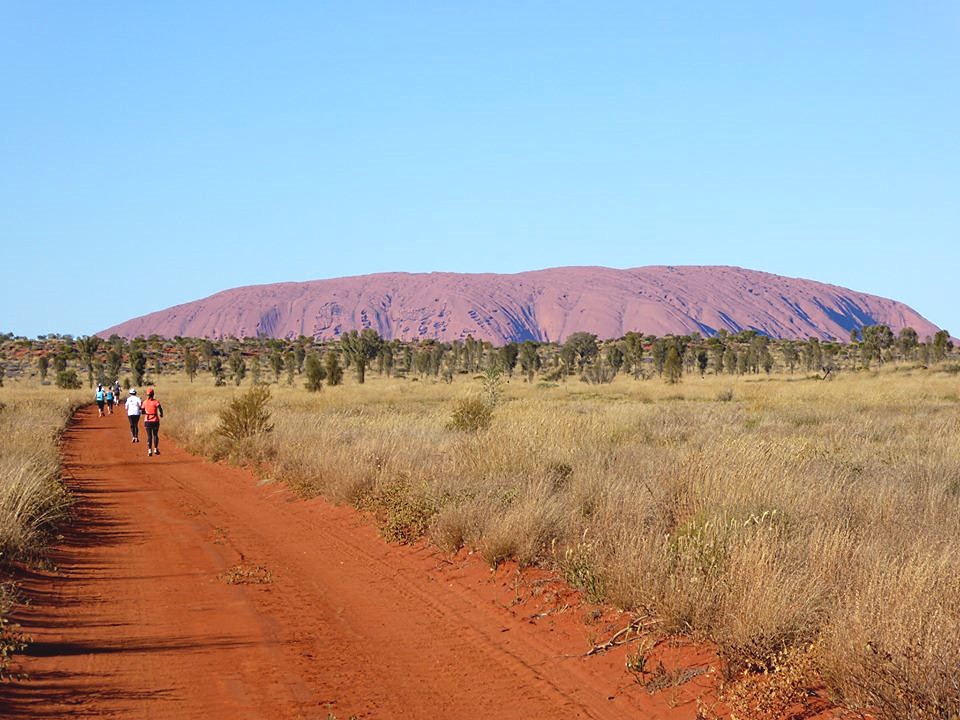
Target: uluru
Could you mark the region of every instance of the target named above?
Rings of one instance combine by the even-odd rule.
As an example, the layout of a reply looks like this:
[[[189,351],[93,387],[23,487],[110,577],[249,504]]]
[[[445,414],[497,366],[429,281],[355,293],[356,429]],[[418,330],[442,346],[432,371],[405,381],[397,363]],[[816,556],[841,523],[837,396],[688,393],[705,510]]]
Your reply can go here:
[[[598,267],[563,267],[510,274],[418,273],[393,272],[350,277],[239,287],[122,322],[97,333],[102,336],[258,337],[334,339],[346,331],[371,328],[386,339],[450,341],[472,337],[498,345],[512,341],[562,341],[574,332],[587,331],[602,339],[619,337],[632,330],[655,335],[700,333],[705,336],[751,329],[774,338],[848,338],[852,329],[884,323],[895,332],[911,326],[921,338],[937,333],[938,327],[901,302],[829,284],[729,266],[648,266],[629,269]]]

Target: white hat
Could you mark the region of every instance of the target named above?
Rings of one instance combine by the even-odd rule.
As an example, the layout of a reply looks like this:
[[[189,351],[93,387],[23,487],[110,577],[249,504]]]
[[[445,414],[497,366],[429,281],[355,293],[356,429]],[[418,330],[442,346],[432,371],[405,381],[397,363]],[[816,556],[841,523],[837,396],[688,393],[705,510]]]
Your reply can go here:
[[[137,392],[135,388],[130,388],[129,393],[131,395],[136,395],[137,393]]]

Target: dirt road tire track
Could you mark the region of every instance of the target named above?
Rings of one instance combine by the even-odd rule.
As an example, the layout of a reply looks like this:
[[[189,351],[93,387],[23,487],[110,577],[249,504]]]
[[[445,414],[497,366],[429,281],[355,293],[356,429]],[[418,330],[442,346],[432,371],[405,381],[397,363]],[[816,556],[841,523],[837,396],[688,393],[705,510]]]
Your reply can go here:
[[[505,603],[510,579],[494,575],[469,559],[451,563],[427,548],[384,544],[371,524],[351,509],[298,499],[282,488],[260,485],[244,470],[207,463],[163,441],[161,456],[147,458],[145,443],[131,444],[121,415],[101,418],[90,408],[81,411],[65,435],[64,454],[69,485],[78,498],[76,518],[54,553],[55,570],[25,576],[24,592],[30,603],[17,617],[33,640],[22,667],[32,679],[0,687],[0,717],[245,718],[411,718],[517,718],[692,718],[696,711],[689,698],[648,696],[623,671],[623,652],[584,659],[588,632],[578,618],[554,616],[535,621]]]

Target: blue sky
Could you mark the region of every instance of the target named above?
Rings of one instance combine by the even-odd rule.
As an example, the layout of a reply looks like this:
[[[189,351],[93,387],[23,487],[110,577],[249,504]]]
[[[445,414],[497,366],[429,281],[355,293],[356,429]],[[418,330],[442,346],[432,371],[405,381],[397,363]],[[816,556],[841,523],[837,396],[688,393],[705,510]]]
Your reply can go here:
[[[620,2],[251,2],[91,3],[0,0],[0,236],[5,264],[0,291],[0,330],[32,337],[50,332],[88,334],[135,316],[241,285],[393,271],[515,272],[565,265],[727,264],[823,281],[900,300],[958,336],[960,309],[955,299],[960,261],[960,102],[960,5],[954,2],[672,3]]]

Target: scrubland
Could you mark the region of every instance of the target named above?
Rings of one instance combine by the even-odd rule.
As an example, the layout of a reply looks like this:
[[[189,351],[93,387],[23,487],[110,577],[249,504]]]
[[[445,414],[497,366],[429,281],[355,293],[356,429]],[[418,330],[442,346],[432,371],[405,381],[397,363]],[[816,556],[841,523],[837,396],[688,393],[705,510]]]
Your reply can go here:
[[[163,429],[199,453],[263,463],[264,473],[305,493],[373,510],[387,539],[406,542],[424,534],[442,549],[474,548],[493,565],[507,558],[553,567],[592,598],[659,617],[664,631],[713,639],[723,651],[729,677],[781,676],[798,685],[821,682],[839,702],[889,718],[960,717],[960,378],[919,367],[845,374],[828,381],[803,376],[687,377],[678,386],[621,377],[611,384],[504,382],[489,427],[472,433],[455,430],[451,421],[457,401],[484,391],[482,379],[460,376],[451,384],[369,377],[366,383],[327,387],[317,394],[275,384],[270,405],[275,430],[236,446],[217,434],[218,409],[234,391],[178,380],[159,388],[169,413]]]
[[[444,550],[474,549],[493,565],[509,558],[553,568],[590,598],[660,618],[660,631],[714,640],[723,651],[732,705],[774,711],[820,683],[839,704],[887,719],[960,718],[960,375],[942,370],[889,365],[880,372],[841,373],[828,380],[800,375],[687,376],[677,385],[619,376],[610,384],[523,382],[459,375],[450,383],[368,375],[364,385],[352,381],[314,393],[284,383],[269,385],[272,432],[230,440],[217,431],[223,408],[248,388],[214,387],[207,377],[190,384],[185,376],[161,375],[156,388],[167,412],[160,433],[198,453],[258,465],[261,473],[308,496],[319,495],[372,512],[387,540],[405,542],[424,536]],[[45,533],[69,506],[59,482],[56,437],[79,397],[59,390],[6,387],[0,391],[0,545],[6,561],[33,553]],[[467,398],[496,399],[489,427],[463,432],[455,421]],[[757,677],[756,692],[743,691]]]
[[[35,562],[60,523],[67,517],[70,506],[70,498],[61,481],[60,460],[58,442],[61,433],[73,412],[87,397],[87,393],[67,393],[49,388],[20,385],[11,387],[0,387],[0,679],[4,676],[8,656],[20,643],[16,630],[8,624],[7,615],[17,593],[9,571],[14,564]]]

